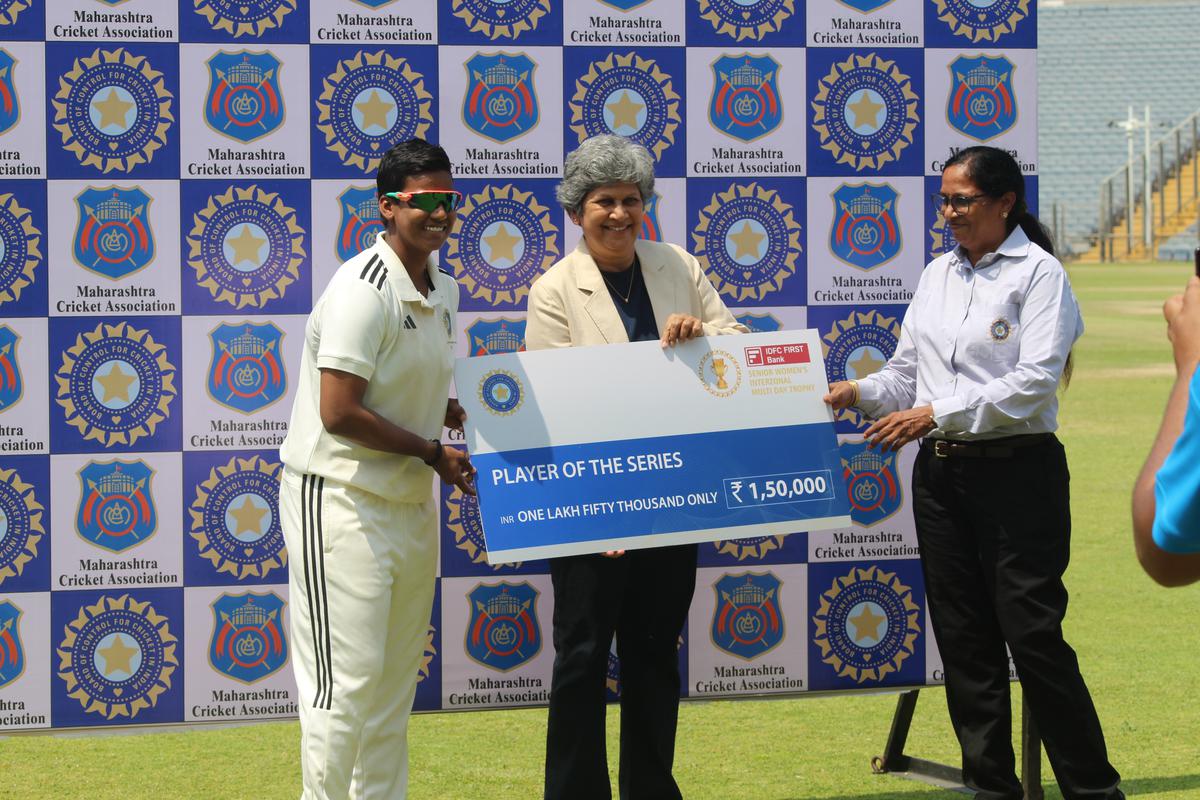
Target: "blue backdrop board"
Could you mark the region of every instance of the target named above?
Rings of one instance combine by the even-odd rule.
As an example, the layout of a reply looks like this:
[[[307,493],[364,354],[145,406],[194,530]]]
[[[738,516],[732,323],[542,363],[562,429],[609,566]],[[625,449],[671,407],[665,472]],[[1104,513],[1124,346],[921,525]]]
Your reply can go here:
[[[643,235],[687,246],[742,322],[757,331],[816,327],[831,378],[866,376],[888,359],[924,262],[954,244],[927,200],[944,160],[958,147],[983,142],[1009,149],[1037,180],[1035,0],[321,0],[0,0],[0,731],[288,718],[299,704],[289,665],[287,568],[277,512],[278,446],[286,431],[306,313],[338,265],[379,231],[371,180],[381,154],[394,141],[419,134],[448,148],[466,198],[459,226],[439,257],[463,286],[457,349],[462,357],[521,350],[529,284],[580,239],[552,198],[564,155],[593,133],[609,131],[641,141],[655,155],[659,179]],[[858,445],[864,421],[851,412],[837,419],[855,526],[701,545],[699,584],[680,652],[687,696],[704,697],[938,684],[941,665],[929,628],[908,498],[912,452],[884,458]],[[423,710],[544,704],[550,687],[552,595],[545,562],[488,566],[475,500],[431,486],[440,510],[441,565],[416,705]],[[619,665],[613,657],[608,690],[619,694]]]

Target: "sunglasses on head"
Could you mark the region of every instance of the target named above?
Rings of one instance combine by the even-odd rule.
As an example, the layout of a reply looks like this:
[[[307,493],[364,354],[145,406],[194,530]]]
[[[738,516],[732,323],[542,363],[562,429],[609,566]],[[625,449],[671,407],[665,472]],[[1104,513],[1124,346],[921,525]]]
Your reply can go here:
[[[383,195],[407,203],[412,207],[427,213],[434,213],[439,207],[448,213],[455,211],[462,202],[462,194],[458,191],[447,189],[430,189],[428,190],[415,190],[410,192],[400,191],[389,192]]]

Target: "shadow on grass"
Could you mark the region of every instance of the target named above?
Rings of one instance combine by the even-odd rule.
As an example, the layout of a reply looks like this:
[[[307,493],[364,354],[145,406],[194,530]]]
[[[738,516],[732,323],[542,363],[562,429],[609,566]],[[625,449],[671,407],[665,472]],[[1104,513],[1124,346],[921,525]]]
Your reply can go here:
[[[948,800],[966,795],[948,789],[930,788],[922,791],[900,792],[890,790],[852,795],[824,795],[819,797],[810,795],[792,795],[777,798],[776,800]],[[1121,788],[1131,797],[1147,794],[1163,794],[1200,789],[1200,774],[1132,779],[1122,781]],[[1042,784],[1048,798],[1061,796],[1053,782],[1049,781]]]

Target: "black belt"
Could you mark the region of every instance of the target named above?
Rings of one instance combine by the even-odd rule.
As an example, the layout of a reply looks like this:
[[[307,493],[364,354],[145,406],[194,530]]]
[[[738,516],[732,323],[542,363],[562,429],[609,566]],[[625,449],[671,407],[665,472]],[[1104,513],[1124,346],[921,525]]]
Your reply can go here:
[[[1020,449],[1050,442],[1055,436],[1051,433],[1040,433],[1014,436],[980,441],[955,441],[943,439],[927,438],[922,440],[921,446],[930,449],[937,458],[1010,458]]]

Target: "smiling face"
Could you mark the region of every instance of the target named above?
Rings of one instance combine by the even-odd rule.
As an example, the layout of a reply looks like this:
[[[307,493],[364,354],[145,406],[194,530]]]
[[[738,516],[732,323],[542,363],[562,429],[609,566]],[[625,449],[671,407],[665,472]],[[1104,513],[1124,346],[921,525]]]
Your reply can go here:
[[[942,213],[951,229],[955,238],[964,249],[973,265],[983,256],[998,249],[1008,235],[1006,216],[1015,204],[1015,193],[1009,192],[998,198],[983,196],[978,186],[968,177],[966,164],[961,163],[950,166],[943,171],[940,193],[948,197],[958,195],[977,197],[964,212],[955,211],[949,204],[942,207]]]
[[[595,262],[602,270],[619,271],[631,266],[635,256],[634,245],[640,235],[644,212],[643,199],[637,185],[633,183],[616,183],[604,185],[594,189],[585,196],[579,212],[570,212],[571,220],[581,227],[584,239]]]
[[[423,265],[428,254],[440,248],[448,238],[458,213],[439,207],[432,213],[423,211],[406,202],[383,196],[379,202],[380,212],[387,230],[388,241],[404,263],[410,267]],[[408,192],[422,190],[453,189],[453,180],[449,172],[436,171],[409,176],[399,190]]]

